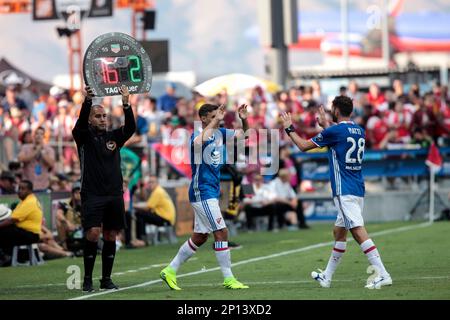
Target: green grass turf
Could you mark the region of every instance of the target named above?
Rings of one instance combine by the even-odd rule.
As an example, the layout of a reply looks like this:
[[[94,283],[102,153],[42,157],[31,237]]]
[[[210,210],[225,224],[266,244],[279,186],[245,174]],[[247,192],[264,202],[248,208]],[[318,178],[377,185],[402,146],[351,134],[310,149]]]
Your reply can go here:
[[[235,291],[222,288],[222,276],[220,270],[177,278],[182,291],[170,291],[166,285],[158,280],[161,267],[171,260],[186,237],[180,238],[178,244],[154,246],[141,249],[127,250],[121,249],[116,256],[113,279],[121,288],[132,286],[155,280],[153,284],[89,298],[102,300],[107,299],[181,300],[200,299],[241,300],[266,299],[276,300],[309,299],[450,299],[450,223],[439,222],[432,225],[399,232],[393,232],[372,237],[395,284],[376,291],[363,288],[369,275],[366,271],[369,262],[354,241],[349,242],[346,253],[335,275],[330,289],[323,289],[309,277],[311,272],[317,268],[325,269],[332,247],[328,245],[277,257],[233,266],[234,275],[242,282],[250,285],[250,289]],[[82,258],[49,260],[44,265],[33,267],[0,268],[0,300],[17,299],[68,299],[84,296],[80,290],[70,290],[66,288],[67,267],[71,265],[83,266]],[[311,230],[272,232],[241,233],[232,240],[243,245],[241,249],[232,250],[232,263],[332,241],[332,223],[314,224]],[[210,238],[206,244],[200,248],[194,258],[181,267],[178,275],[218,267]],[[367,228],[370,234],[385,230],[415,225],[417,223],[393,222],[378,224],[369,224]],[[101,271],[101,256],[98,254],[94,276],[99,276]],[[94,283],[98,289],[98,279]]]

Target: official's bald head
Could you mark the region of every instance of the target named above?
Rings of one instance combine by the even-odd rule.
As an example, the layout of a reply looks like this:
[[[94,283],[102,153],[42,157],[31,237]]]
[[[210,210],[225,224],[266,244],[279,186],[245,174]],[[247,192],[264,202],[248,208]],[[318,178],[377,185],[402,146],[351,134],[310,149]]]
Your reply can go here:
[[[92,127],[98,131],[105,131],[107,127],[107,115],[104,107],[100,105],[93,105],[90,112],[89,119],[89,123]]]

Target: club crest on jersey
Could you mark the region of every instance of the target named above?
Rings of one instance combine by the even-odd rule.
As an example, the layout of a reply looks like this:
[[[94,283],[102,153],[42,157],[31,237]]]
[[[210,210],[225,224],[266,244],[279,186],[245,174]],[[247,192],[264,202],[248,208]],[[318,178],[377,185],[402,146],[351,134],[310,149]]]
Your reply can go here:
[[[216,219],[217,224],[219,224],[219,226],[222,220],[222,218],[220,217]]]
[[[316,136],[315,140],[316,138],[316,141],[322,141],[323,139],[323,137],[321,133],[320,133]]]
[[[107,141],[106,144],[107,149],[113,151],[116,149],[117,145],[115,141]]]
[[[215,150],[213,150],[211,154],[211,162],[214,167],[216,167],[220,165],[221,155],[219,151]]]

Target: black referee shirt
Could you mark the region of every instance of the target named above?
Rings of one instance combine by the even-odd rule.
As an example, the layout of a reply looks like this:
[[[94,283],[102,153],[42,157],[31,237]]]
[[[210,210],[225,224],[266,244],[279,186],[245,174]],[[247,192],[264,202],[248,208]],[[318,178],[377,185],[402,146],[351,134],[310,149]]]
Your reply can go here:
[[[79,117],[72,132],[74,138],[77,146],[81,169],[81,192],[91,195],[105,196],[108,195],[123,195],[123,180],[121,170],[121,166],[120,149],[128,139],[132,136],[136,129],[136,125],[132,109],[131,107],[124,109],[125,119],[125,125],[115,130],[100,133],[88,125],[89,116],[91,109],[92,103],[91,99],[86,98],[83,102]]]

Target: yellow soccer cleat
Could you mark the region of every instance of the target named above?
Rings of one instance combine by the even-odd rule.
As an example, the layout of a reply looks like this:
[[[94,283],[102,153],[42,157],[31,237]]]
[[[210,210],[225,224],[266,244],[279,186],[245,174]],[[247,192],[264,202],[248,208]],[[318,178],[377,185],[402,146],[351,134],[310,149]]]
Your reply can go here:
[[[176,276],[176,272],[175,271],[172,267],[168,266],[167,267],[163,269],[160,273],[160,276],[163,281],[168,285],[170,289],[175,290],[181,290],[181,288],[177,286]]]
[[[228,289],[247,289],[250,287],[248,286],[243,284],[233,277],[229,277],[224,279],[223,286]]]

